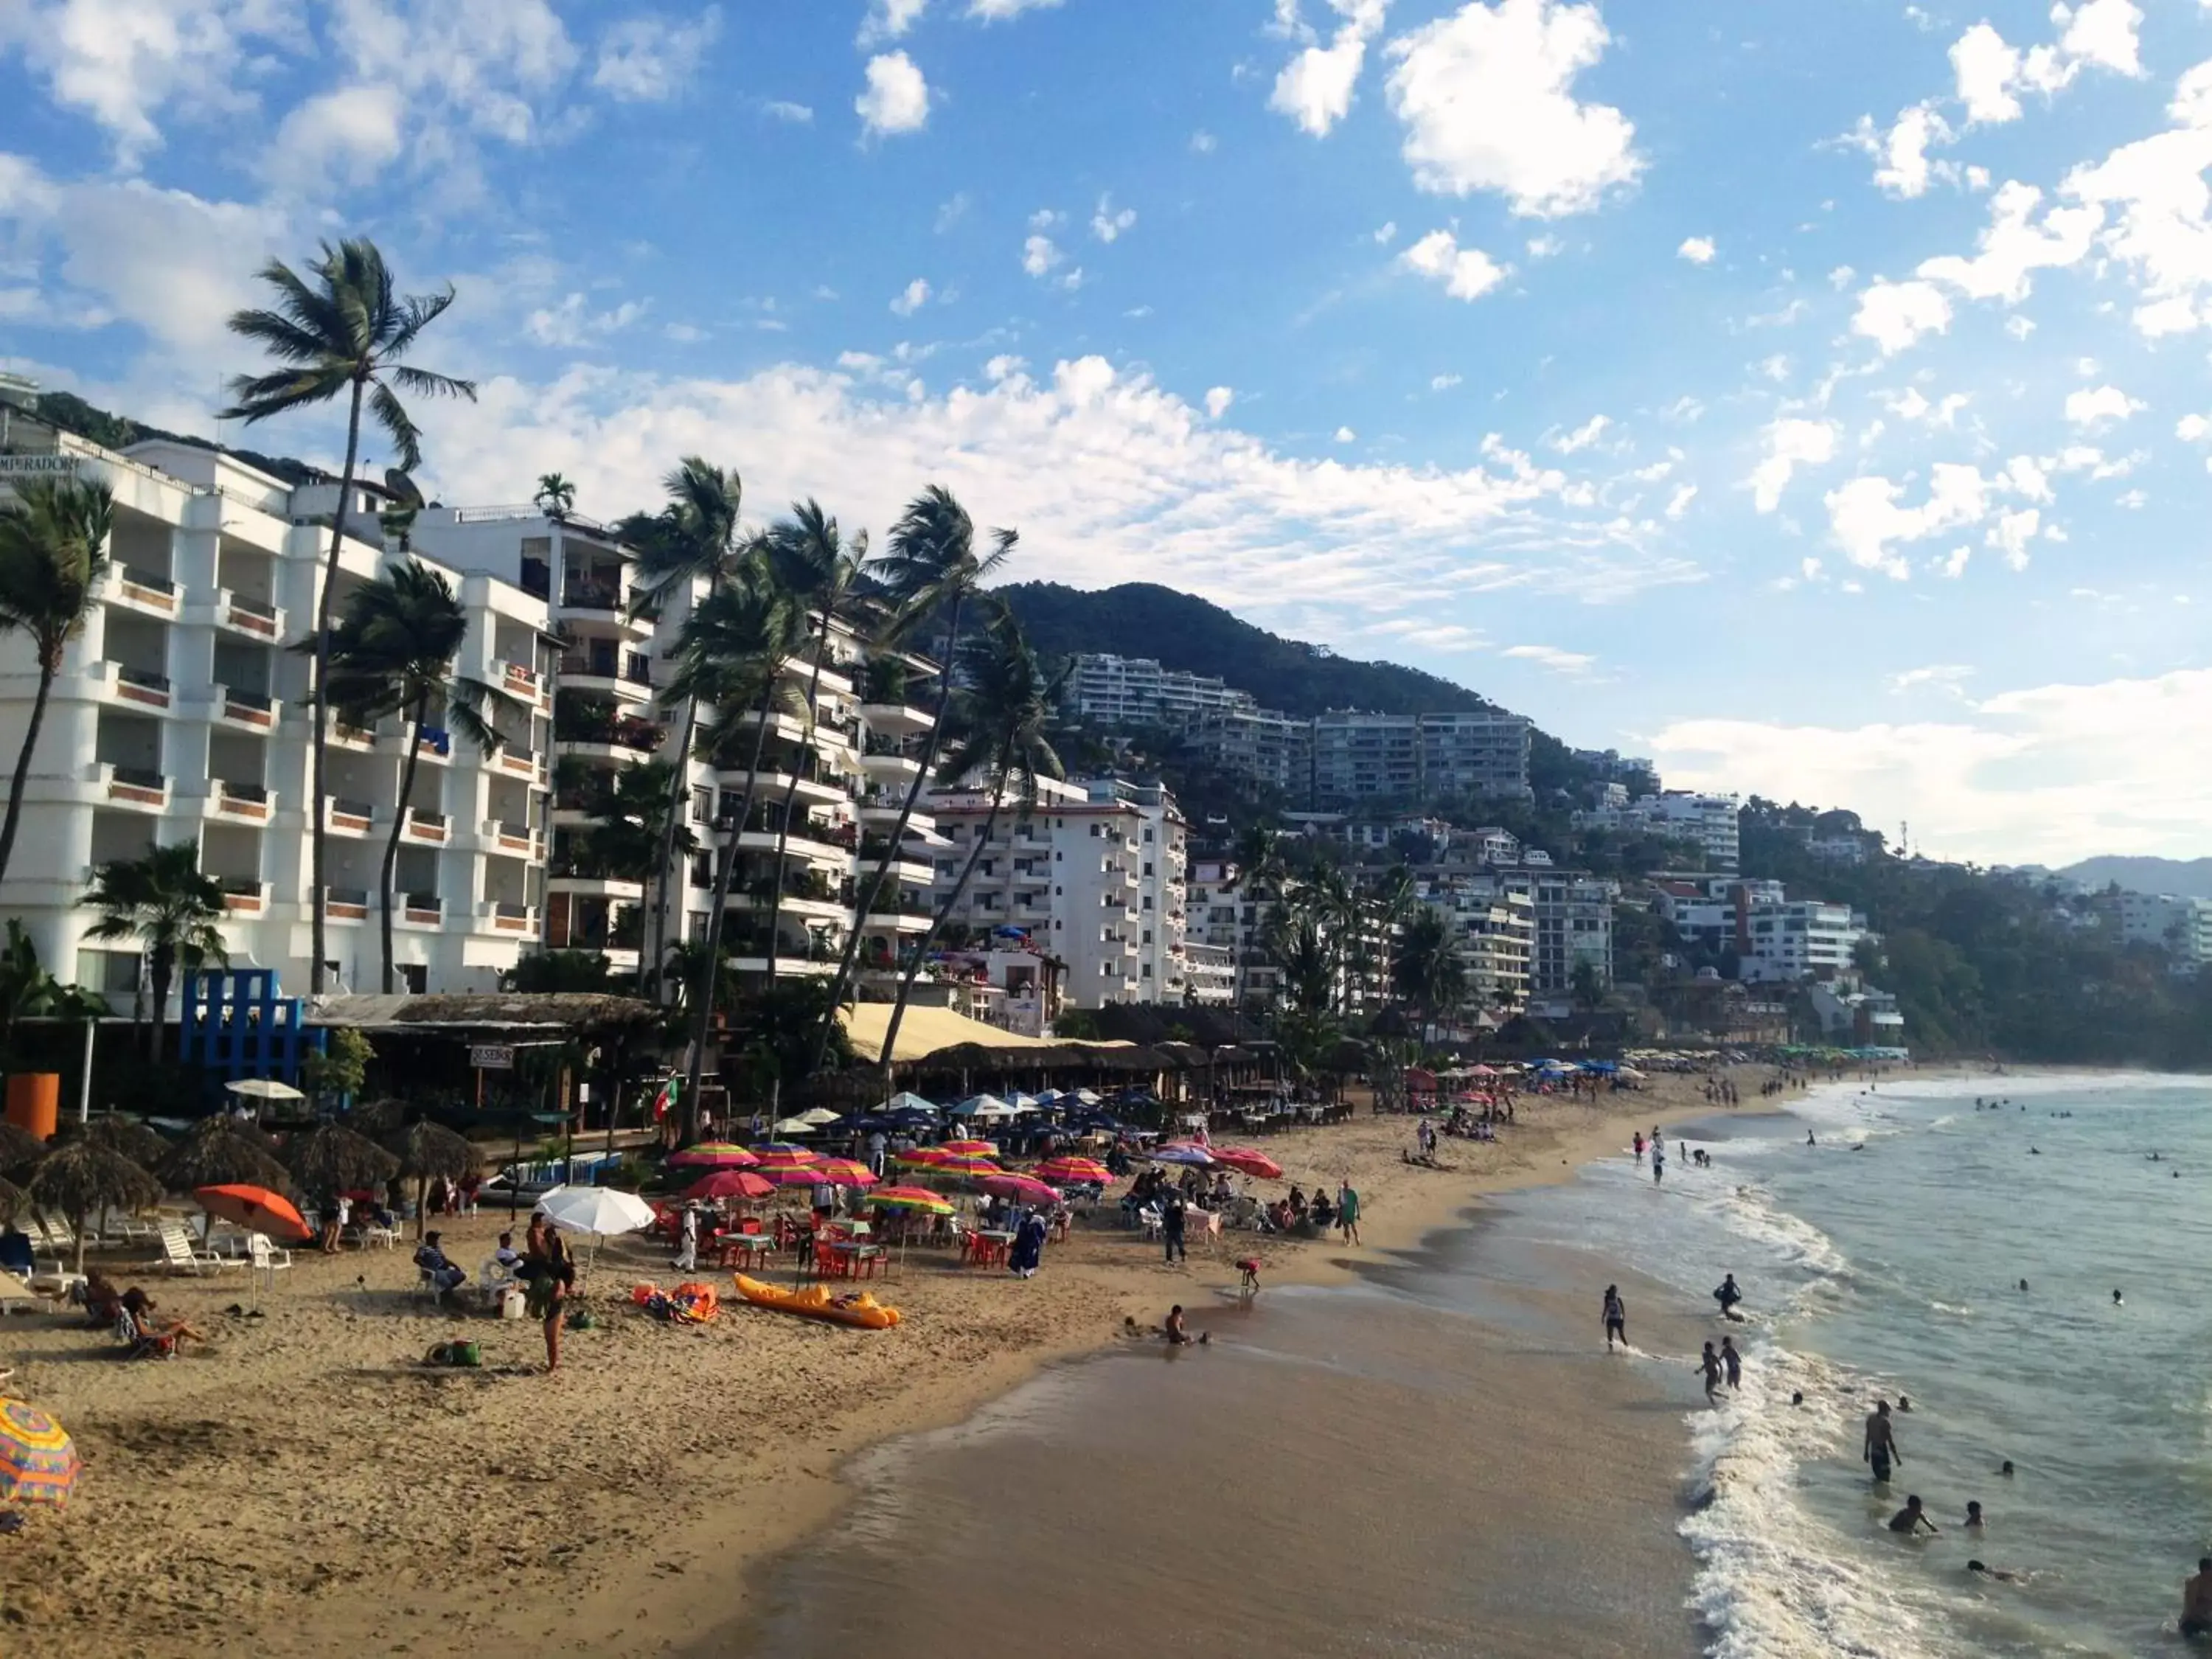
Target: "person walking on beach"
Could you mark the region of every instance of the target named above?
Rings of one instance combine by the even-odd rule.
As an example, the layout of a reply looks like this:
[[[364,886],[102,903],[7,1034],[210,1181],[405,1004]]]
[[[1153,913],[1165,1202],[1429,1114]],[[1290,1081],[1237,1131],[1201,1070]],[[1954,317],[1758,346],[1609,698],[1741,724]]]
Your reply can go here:
[[[1723,1337],[1721,1357],[1724,1364],[1728,1385],[1732,1392],[1740,1388],[1741,1370],[1741,1358],[1740,1352],[1734,1347],[1732,1337]]]
[[[1346,1179],[1340,1182],[1338,1197],[1338,1225],[1348,1243],[1356,1247],[1361,1244],[1358,1229],[1359,1196]]]
[[[1625,1307],[1616,1285],[1609,1285],[1604,1293],[1601,1313],[1608,1353],[1613,1352],[1616,1338],[1623,1348],[1628,1346],[1625,1323],[1626,1320]]]
[[[1640,1164],[1644,1160],[1646,1150],[1645,1139],[1640,1131],[1635,1133],[1632,1139],[1632,1150],[1636,1159]]]
[[[527,1282],[526,1310],[542,1322],[547,1355],[547,1373],[558,1370],[565,1302],[574,1280],[574,1267],[562,1237],[542,1212],[533,1216],[526,1238],[522,1274]]]
[[[1723,1380],[1723,1368],[1721,1360],[1711,1341],[1705,1342],[1699,1366],[1702,1370],[1705,1394],[1710,1406],[1717,1406],[1719,1389]]]
[[[1186,1207],[1181,1192],[1170,1189],[1164,1203],[1162,1217],[1164,1261],[1170,1265],[1181,1259],[1187,1261],[1187,1252],[1185,1249]]]
[[[696,1204],[686,1204],[682,1215],[679,1249],[672,1267],[678,1271],[689,1272],[696,1271],[696,1264],[699,1219]]]
[[[1886,1485],[1890,1478],[1893,1464],[1902,1464],[1903,1455],[1895,1441],[1887,1401],[1878,1401],[1875,1410],[1866,1420],[1863,1458],[1871,1468],[1874,1483],[1878,1486]]]

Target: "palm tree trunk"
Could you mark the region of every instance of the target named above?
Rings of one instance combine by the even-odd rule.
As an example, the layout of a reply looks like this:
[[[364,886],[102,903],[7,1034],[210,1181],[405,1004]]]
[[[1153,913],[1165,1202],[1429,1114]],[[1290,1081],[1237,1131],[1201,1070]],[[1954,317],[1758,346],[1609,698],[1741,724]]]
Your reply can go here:
[[[420,746],[427,711],[427,694],[418,697],[409,727],[407,751],[403,762],[392,828],[385,851],[380,871],[380,912],[382,959],[381,988],[386,994],[393,994],[395,978],[393,904],[396,862],[418,764]]]
[[[683,1101],[687,1142],[696,1139],[699,1120],[699,1098],[705,1045],[711,1025],[720,963],[720,947],[724,915],[738,860],[740,842],[750,811],[768,729],[768,710],[772,698],[773,676],[764,684],[759,708],[760,720],[744,790],[717,877],[708,920],[700,987],[696,988],[694,1034],[688,1059]],[[780,842],[775,880],[781,880]]]
[[[18,831],[20,813],[33,753],[47,709],[51,689],[59,665],[42,656],[40,680],[24,739],[11,779],[4,823],[0,823],[0,880],[4,878]]]
[[[158,945],[153,950],[149,971],[154,1008],[149,1036],[149,1049],[151,1060],[158,1066],[162,1059],[167,994],[173,971],[173,954],[168,947]]]
[[[860,920],[871,913],[894,863],[898,860],[907,827],[921,792],[927,787],[934,765],[950,703],[955,663],[958,655],[960,619],[965,595],[956,593],[951,600],[946,659],[941,672],[939,690],[920,771],[908,792],[883,857],[865,890],[857,895],[854,925],[850,929],[823,1012],[810,1073],[818,1071],[827,1053],[836,1016],[853,978],[861,933]]]
[[[689,773],[696,723],[697,699],[690,697],[685,703],[679,738],[674,752],[669,810],[664,827],[654,878],[654,900],[650,953],[641,957],[639,990],[657,1002],[664,1000],[663,972],[665,960],[671,878],[678,830],[690,801],[690,786]]]
[[[887,1098],[896,1039],[918,974],[932,945],[966,888],[988,841],[1002,806],[1006,773],[1011,759],[1011,746],[1003,746],[993,775],[996,781],[989,810],[976,840],[951,891],[933,915],[929,927],[917,945],[914,958],[903,974],[885,1030],[879,1065]]]
[[[796,763],[782,798],[776,856],[777,881],[772,896],[767,943],[767,971],[769,986],[773,987],[777,964],[777,941],[783,895],[782,875],[784,853],[788,838],[792,809],[800,776]],[[825,605],[807,693],[807,730],[811,735],[816,728],[818,690],[829,636],[829,612]],[[766,726],[763,708],[763,732]]]
[[[325,791],[328,709],[325,691],[328,677],[330,641],[335,586],[339,568],[346,514],[357,457],[365,380],[358,378],[353,382],[339,495],[318,605],[314,672],[311,695],[313,719],[311,752],[311,786],[308,793],[311,858],[311,991],[319,995],[325,990],[326,946],[326,842],[324,799]]]

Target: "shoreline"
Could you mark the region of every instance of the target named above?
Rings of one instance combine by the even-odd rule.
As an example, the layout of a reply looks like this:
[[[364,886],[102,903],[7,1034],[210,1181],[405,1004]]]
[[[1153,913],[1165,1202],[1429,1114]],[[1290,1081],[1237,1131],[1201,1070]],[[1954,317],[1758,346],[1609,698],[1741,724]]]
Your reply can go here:
[[[79,1499],[64,1516],[41,1511],[0,1558],[0,1625],[15,1651],[63,1659],[118,1651],[198,1653],[211,1637],[263,1641],[307,1658],[510,1639],[605,1655],[664,1653],[744,1626],[764,1565],[835,1520],[850,1499],[849,1460],[893,1437],[958,1423],[1059,1360],[1114,1346],[1127,1317],[1152,1324],[1176,1298],[1206,1312],[1234,1280],[1233,1255],[1259,1255],[1267,1285],[1345,1284],[1374,1266],[1403,1262],[1490,1194],[1552,1184],[1620,1148],[1633,1128],[1787,1107],[1755,1093],[1765,1068],[1742,1069],[1747,1099],[1733,1109],[1701,1098],[1702,1075],[1658,1077],[1647,1090],[1583,1103],[1533,1097],[1497,1146],[1447,1142],[1439,1170],[1399,1162],[1413,1120],[1369,1115],[1269,1141],[1293,1182],[1351,1175],[1362,1193],[1364,1247],[1231,1235],[1180,1271],[1157,1263],[1140,1237],[1109,1225],[1078,1230],[1030,1282],[966,1273],[918,1258],[879,1295],[909,1312],[896,1336],[848,1332],[735,1308],[697,1331],[651,1326],[623,1304],[630,1282],[676,1277],[635,1243],[607,1248],[589,1291],[601,1328],[572,1334],[556,1378],[523,1371],[541,1358],[535,1326],[449,1320],[416,1298],[405,1251],[299,1258],[272,1293],[245,1296],[240,1281],[152,1281],[165,1310],[204,1324],[216,1351],[165,1364],[111,1360],[106,1338],[59,1319],[0,1324],[0,1357],[19,1367],[13,1387],[70,1426],[88,1461]],[[406,1362],[455,1333],[483,1340],[486,1370],[435,1373]],[[445,1228],[457,1259],[472,1262],[504,1222],[483,1216]],[[127,1628],[105,1585],[118,1575],[134,1586]],[[257,1301],[270,1316],[249,1322],[221,1310]]]

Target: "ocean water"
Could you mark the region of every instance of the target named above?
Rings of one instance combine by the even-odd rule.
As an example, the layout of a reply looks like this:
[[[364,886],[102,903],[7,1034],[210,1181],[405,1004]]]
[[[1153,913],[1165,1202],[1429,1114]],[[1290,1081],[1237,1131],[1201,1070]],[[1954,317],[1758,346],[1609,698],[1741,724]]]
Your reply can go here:
[[[2118,1075],[1839,1085],[1721,1116],[1672,1137],[1663,1188],[1624,1150],[1566,1187],[1507,1200],[1495,1224],[1511,1237],[1596,1254],[1699,1298],[1732,1270],[1747,1292],[1749,1323],[1731,1329],[1747,1359],[1742,1391],[1720,1408],[1691,1413],[1692,1487],[1711,1495],[1681,1524],[1698,1561],[1696,1603],[1721,1659],[2157,1654],[2182,1650],[2174,1626],[2181,1581],[2212,1547],[2212,1309],[2203,1285],[2212,1251],[2212,1080]],[[1875,1397],[1911,1401],[1894,1425],[1904,1460],[1886,1492],[1875,1492],[1861,1455],[1863,1422]],[[1922,1495],[1942,1535],[1909,1543],[1883,1526],[1909,1492]],[[2022,1574],[2018,1583],[1978,1579],[1968,1559]],[[1694,1352],[1646,1354],[1644,1364],[1690,1367]],[[1967,1500],[1984,1504],[1986,1530],[1961,1528]],[[1681,1140],[1709,1150],[1711,1169],[1692,1167]]]

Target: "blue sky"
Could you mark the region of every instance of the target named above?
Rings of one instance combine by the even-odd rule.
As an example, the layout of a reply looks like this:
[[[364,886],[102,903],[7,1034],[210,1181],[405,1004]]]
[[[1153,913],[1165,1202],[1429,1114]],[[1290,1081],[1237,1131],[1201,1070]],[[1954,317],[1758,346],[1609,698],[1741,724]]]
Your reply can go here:
[[[656,10],[539,0],[0,0],[0,362],[149,419],[210,431],[223,374],[252,367],[222,330],[261,260],[343,232],[373,234],[413,286],[461,291],[423,360],[483,383],[477,405],[427,409],[429,487],[448,501],[520,500],[549,469],[580,480],[586,512],[649,504],[669,464],[694,450],[739,467],[760,514],[811,493],[854,526],[881,526],[922,483],[950,484],[981,520],[1022,529],[1018,574],[1090,586],[1152,579],[1201,592],[1273,629],[1435,669],[1526,712],[1571,742],[1656,755],[1668,779],[1856,808],[1934,853],[2000,862],[2212,851],[2212,682],[2203,529],[2212,445],[2212,5],[2187,0],[1981,6],[1562,3],[1551,0],[736,0]],[[330,458],[332,428],[306,418],[236,439]]]

